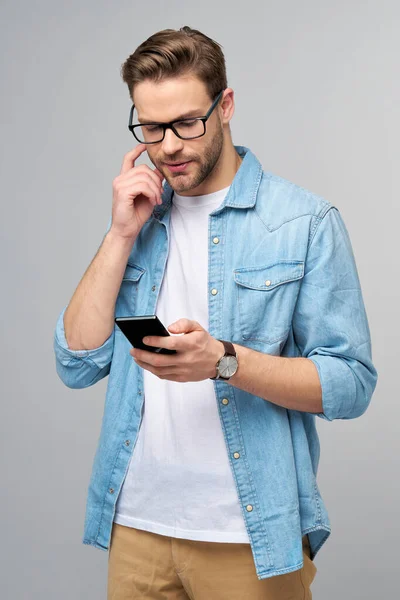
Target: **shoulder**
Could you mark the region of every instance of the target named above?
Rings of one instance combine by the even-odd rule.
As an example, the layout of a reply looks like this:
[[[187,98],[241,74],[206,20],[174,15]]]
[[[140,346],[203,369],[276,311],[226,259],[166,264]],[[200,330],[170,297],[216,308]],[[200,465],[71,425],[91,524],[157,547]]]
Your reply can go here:
[[[258,192],[255,210],[263,221],[271,231],[279,228],[286,222],[304,218],[312,218],[317,221],[321,220],[330,208],[336,208],[327,200],[321,196],[286,179],[269,172],[263,171]]]

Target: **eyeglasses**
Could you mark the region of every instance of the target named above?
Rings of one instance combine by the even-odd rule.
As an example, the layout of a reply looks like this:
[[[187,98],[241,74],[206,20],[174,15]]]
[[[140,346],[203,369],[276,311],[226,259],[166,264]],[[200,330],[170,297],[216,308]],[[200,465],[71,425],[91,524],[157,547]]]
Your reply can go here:
[[[207,113],[204,117],[191,117],[177,120],[167,123],[157,123],[153,122],[142,124],[132,124],[133,114],[135,105],[133,104],[131,108],[128,127],[138,142],[148,144],[160,143],[164,139],[166,129],[172,129],[176,136],[185,140],[198,138],[204,135],[206,131],[206,122],[219,102],[224,90],[222,90],[218,95]]]

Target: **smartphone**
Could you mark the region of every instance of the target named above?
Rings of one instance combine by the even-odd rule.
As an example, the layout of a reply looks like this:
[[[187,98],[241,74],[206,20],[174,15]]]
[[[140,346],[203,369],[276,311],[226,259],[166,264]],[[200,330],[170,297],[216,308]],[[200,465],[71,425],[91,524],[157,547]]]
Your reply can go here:
[[[146,345],[142,342],[142,338],[148,335],[151,336],[169,336],[170,334],[161,322],[156,315],[144,315],[140,316],[116,317],[114,320],[133,347],[157,353],[175,354],[176,350],[169,349]]]

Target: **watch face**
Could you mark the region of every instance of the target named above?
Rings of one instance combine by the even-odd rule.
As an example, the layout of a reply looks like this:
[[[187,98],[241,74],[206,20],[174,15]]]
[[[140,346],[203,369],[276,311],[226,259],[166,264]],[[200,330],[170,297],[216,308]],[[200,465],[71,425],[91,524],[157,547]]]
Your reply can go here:
[[[236,372],[238,365],[237,357],[229,355],[231,356],[225,356],[221,358],[219,365],[219,373],[222,378],[229,378]]]

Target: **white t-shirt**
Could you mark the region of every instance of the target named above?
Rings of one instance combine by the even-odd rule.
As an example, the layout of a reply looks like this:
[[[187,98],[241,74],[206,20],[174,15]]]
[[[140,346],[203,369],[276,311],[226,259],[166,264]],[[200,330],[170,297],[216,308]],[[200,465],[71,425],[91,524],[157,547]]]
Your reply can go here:
[[[114,521],[120,524],[178,538],[218,542],[250,543],[229,461],[218,410],[213,381],[209,379],[197,382],[176,382],[158,377],[144,369],[144,411],[137,441],[117,503]],[[157,303],[156,313],[166,328],[181,317],[196,320],[208,331],[208,215],[221,204],[229,187],[207,195],[190,197],[173,194],[170,224],[170,246],[166,268]]]

